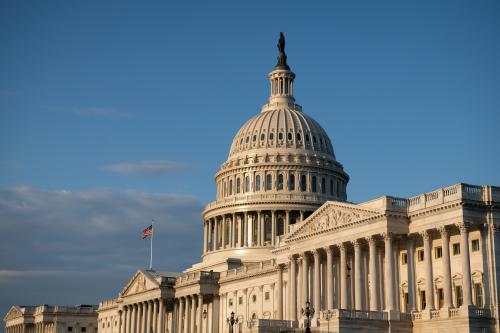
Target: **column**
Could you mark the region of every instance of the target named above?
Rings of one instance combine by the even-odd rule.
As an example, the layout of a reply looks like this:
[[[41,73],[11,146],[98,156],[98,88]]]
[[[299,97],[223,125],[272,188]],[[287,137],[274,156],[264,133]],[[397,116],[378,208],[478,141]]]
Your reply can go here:
[[[277,314],[278,320],[283,320],[283,267],[282,265],[278,265],[278,274],[277,281],[278,279],[277,285],[278,291]]]
[[[290,286],[289,291],[290,295],[289,299],[290,305],[290,320],[297,320],[297,278],[296,274],[297,266],[296,259],[292,256],[289,257],[290,265],[290,273],[289,282]]]
[[[213,244],[213,251],[219,250],[218,249],[218,220],[216,216],[213,220],[214,224]]]
[[[326,291],[327,295],[326,300],[327,304],[326,305],[327,310],[333,309],[334,305],[333,300],[333,251],[331,247],[328,246],[324,248],[326,255],[327,262],[326,263]]]
[[[227,232],[226,225],[226,216],[224,215],[222,215],[221,224],[221,231],[222,241],[221,248],[224,249],[226,248],[226,230]]]
[[[393,247],[392,240],[393,242],[393,237],[392,233],[384,233],[385,249],[385,272],[384,276],[385,280],[385,297],[386,311],[390,311],[394,310],[394,297],[393,264]]]
[[[243,223],[243,247],[247,247],[248,245],[248,224],[248,212],[244,212]]]
[[[190,305],[191,307],[190,297],[186,297],[185,299],[184,320],[184,331],[185,333],[189,333],[191,332],[190,329],[191,329],[189,325],[190,323],[190,312],[191,310]]]
[[[378,311],[379,307],[377,295],[377,290],[378,286],[377,279],[376,254],[376,242],[374,237],[367,237],[366,239],[369,245],[369,289],[370,295],[369,294],[370,301],[369,311]]]
[[[236,215],[234,212],[232,215],[231,233],[231,240],[230,245],[233,249],[235,246],[235,239],[237,238],[236,235]]]
[[[416,310],[416,296],[415,275],[415,270],[414,259],[415,255],[414,244],[414,236],[410,235],[407,240],[407,259],[408,281],[408,302],[409,312]]]
[[[157,300],[153,300],[153,320],[152,325],[153,331],[154,333],[158,333],[158,304]]]
[[[304,220],[304,211],[302,210],[300,210],[300,219],[302,223]]]
[[[260,230],[261,236],[260,234],[261,240],[261,246],[264,246],[265,242],[265,230],[266,216],[264,213],[262,216],[261,214],[260,225]]]
[[[135,333],[136,331],[136,322],[137,312],[136,305],[134,304],[132,305],[131,318],[131,326],[130,324],[131,329],[131,333]]]
[[[136,332],[141,332],[142,323],[143,311],[142,303],[137,303],[137,317]]]
[[[425,291],[426,295],[426,299],[427,309],[431,310],[435,309],[434,297],[433,286],[433,282],[432,259],[432,238],[429,230],[427,230],[422,233],[422,237],[424,242],[424,258],[426,270],[425,275],[426,289]]]
[[[362,268],[361,245],[359,240],[353,241],[354,253],[354,265],[355,291],[354,289],[355,295],[355,310],[363,310],[363,294],[362,289],[363,291],[362,282]]]
[[[467,225],[463,223],[459,224],[461,239],[460,246],[460,250],[462,267],[463,283],[462,290],[463,288],[463,305],[464,307],[472,305],[471,275],[470,264],[469,244],[469,240],[468,233],[469,229]]]
[[[176,328],[177,319],[176,321],[176,316],[178,316],[178,304],[174,297],[173,302],[173,307],[171,315],[170,326],[170,331],[168,332],[172,333],[176,332],[179,333],[177,326]]]
[[[338,245],[340,254],[340,285],[339,292],[340,300],[339,304],[341,309],[347,309],[348,307],[347,281],[347,266],[346,249],[345,245],[342,243]]]
[[[291,211],[287,210],[285,212],[285,217],[284,230],[284,234],[288,234],[289,233],[290,219],[290,212]]]
[[[204,245],[203,247],[204,255],[207,251],[207,246],[208,230],[208,223],[206,220],[204,223]]]
[[[202,333],[203,331],[203,296],[200,292],[200,294],[198,294],[198,326],[197,333]]]
[[[272,224],[271,233],[271,245],[273,246],[275,245],[276,237],[276,211],[271,211],[271,220]]]
[[[190,332],[194,333],[195,331],[196,310],[196,299],[195,295],[192,295],[191,297],[190,316]]]
[[[304,252],[302,255],[302,302],[301,307],[305,307],[305,303],[309,300],[308,287],[308,273],[309,261],[307,253]]]
[[[143,302],[142,304],[143,308],[143,313],[142,324],[141,333],[149,333],[147,329],[147,321],[149,308],[147,302]]]
[[[261,246],[263,243],[263,241],[261,237],[261,211],[258,211],[257,214],[257,246]]]
[[[160,333],[164,333],[164,325],[165,313],[164,302],[162,299],[158,299],[159,305],[159,313],[158,328],[158,332]]]
[[[313,297],[315,314],[315,318],[317,318],[320,314],[321,307],[320,290],[321,286],[320,285],[320,263],[321,257],[318,249],[316,249],[312,251],[314,259],[314,290]]]
[[[126,311],[126,318],[125,329],[126,333],[131,333],[131,309],[130,305],[129,305],[125,307]]]
[[[450,238],[448,230],[444,225],[440,230],[442,242],[442,253],[443,257],[442,261],[443,265],[444,283],[444,308],[447,309],[453,306],[452,298],[452,291],[451,270],[450,261],[449,240]]]
[[[178,322],[177,326],[178,330],[178,333],[183,333],[183,325],[184,307],[184,298],[182,297],[180,298],[179,299],[179,305]]]
[[[125,333],[122,331],[123,327],[122,320],[123,310],[119,310],[118,313],[118,318],[117,323],[118,321],[118,327],[117,332],[120,333]],[[56,332],[57,330],[57,322],[56,324]],[[54,333],[56,333],[55,331]]]

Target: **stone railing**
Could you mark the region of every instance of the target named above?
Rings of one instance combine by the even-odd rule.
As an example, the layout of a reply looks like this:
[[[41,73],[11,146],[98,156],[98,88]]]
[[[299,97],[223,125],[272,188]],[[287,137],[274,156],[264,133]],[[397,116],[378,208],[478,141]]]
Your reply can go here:
[[[109,300],[105,300],[100,302],[99,305],[99,310],[102,310],[112,308],[117,306],[117,303],[115,299],[111,299]]]
[[[415,320],[421,320],[422,318],[422,313],[417,311],[415,311],[411,313],[412,319]]]
[[[322,311],[320,317],[321,319],[326,320],[328,313],[330,314],[331,318],[348,319],[374,320],[387,320],[388,318],[387,312],[379,311],[366,311],[346,309],[335,309],[331,310]]]
[[[469,310],[469,315],[470,317],[483,318],[491,318],[491,313],[490,309],[486,308],[470,307]]]
[[[178,285],[182,285],[189,284],[195,282],[207,282],[218,281],[220,276],[220,272],[204,271],[199,271],[195,272],[185,273],[176,279],[176,284]]]
[[[479,186],[460,183],[448,187],[442,188],[410,198],[403,198],[390,196],[386,196],[363,203],[362,205],[391,211],[410,212],[438,205],[449,202],[460,200],[491,201],[500,202],[500,188],[489,186]]]
[[[294,322],[289,320],[284,320],[264,319],[258,319],[253,321],[254,323],[253,322],[254,326],[256,321],[256,326],[261,328],[264,327],[288,328],[294,328]]]
[[[254,202],[271,201],[297,201],[303,203],[321,203],[331,199],[332,198],[326,195],[310,194],[301,193],[293,194],[285,194],[273,193],[267,194],[254,194],[240,195],[235,197],[227,198],[210,203],[205,206],[205,210],[208,210],[214,208],[233,204],[244,203],[246,204]]]
[[[451,308],[449,311],[449,317],[455,317],[459,316],[459,309],[457,308]]]
[[[68,306],[55,306],[44,305],[36,307],[35,312],[33,313],[38,314],[45,313],[43,314],[52,313],[95,313],[97,309],[97,306],[91,305]]]
[[[245,265],[241,267],[229,270],[226,271],[222,273],[224,278],[228,278],[236,276],[260,272],[270,270],[274,270],[275,266],[276,263],[274,259],[270,260],[268,260],[258,263],[260,264],[249,266],[250,265]]]
[[[440,318],[440,311],[438,310],[430,310],[430,317],[431,319]]]

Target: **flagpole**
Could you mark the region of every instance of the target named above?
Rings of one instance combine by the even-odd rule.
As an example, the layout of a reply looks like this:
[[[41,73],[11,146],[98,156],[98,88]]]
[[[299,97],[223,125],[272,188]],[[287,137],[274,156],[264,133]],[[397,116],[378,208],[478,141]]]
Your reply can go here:
[[[149,270],[152,270],[153,256],[153,246],[154,228],[154,219],[152,219],[152,230],[150,246],[150,261]]]

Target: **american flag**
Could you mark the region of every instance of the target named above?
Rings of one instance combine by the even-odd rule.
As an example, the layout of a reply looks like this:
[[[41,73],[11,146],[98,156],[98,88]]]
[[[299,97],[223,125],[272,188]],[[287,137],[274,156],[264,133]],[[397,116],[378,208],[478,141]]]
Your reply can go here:
[[[142,235],[142,239],[144,239],[148,237],[152,236],[153,232],[153,225],[150,225],[150,226],[143,230]]]

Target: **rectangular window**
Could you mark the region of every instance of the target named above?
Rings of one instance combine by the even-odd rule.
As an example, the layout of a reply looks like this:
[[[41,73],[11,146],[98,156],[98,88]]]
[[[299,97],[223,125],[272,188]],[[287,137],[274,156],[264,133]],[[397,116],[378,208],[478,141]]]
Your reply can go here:
[[[326,179],[323,177],[321,181],[321,190],[322,194],[326,194]]]
[[[238,304],[241,305],[243,304],[243,298],[241,295],[238,300]]]
[[[403,295],[404,307],[404,312],[408,313],[409,305],[408,293],[406,291]]]
[[[424,310],[425,310],[426,306],[426,297],[425,292],[426,291],[422,290],[420,292],[420,305],[421,311]]]
[[[453,243],[452,247],[453,251],[453,255],[459,255],[460,253],[460,243]]]
[[[334,193],[334,184],[333,180],[330,180],[330,195],[332,195],[333,197]]]
[[[439,246],[434,248],[435,252],[435,259],[443,258],[442,257],[442,248],[443,247]]]
[[[68,332],[72,332],[73,331],[73,327],[72,326],[68,326],[67,329]]]
[[[295,191],[295,175],[291,174],[290,173],[289,180],[289,191]]]
[[[441,309],[443,307],[444,303],[444,292],[442,288],[439,288],[438,291],[438,309]]]
[[[455,289],[455,293],[456,307],[460,307],[463,303],[463,299],[462,288],[461,286],[456,286]]]
[[[408,261],[408,258],[407,253],[402,253],[401,256],[401,263],[402,265],[406,265]]]
[[[228,303],[230,307],[233,306],[233,300],[231,297],[228,301]]]
[[[484,306],[483,301],[483,294],[482,285],[479,283],[475,283],[474,286],[475,300],[475,304],[476,306],[481,308]]]
[[[317,178],[316,176],[312,176],[311,184],[312,188],[312,192],[315,192],[313,193],[317,192]]]
[[[476,252],[480,250],[479,241],[478,239],[474,239],[473,241],[472,239],[472,252]]]
[[[265,292],[265,300],[269,300],[270,296],[270,293],[269,292]]]
[[[424,261],[424,250],[419,250],[417,251],[418,261],[420,262]]]
[[[307,190],[307,182],[306,175],[301,175],[300,184],[300,189],[303,193],[304,192]]]

